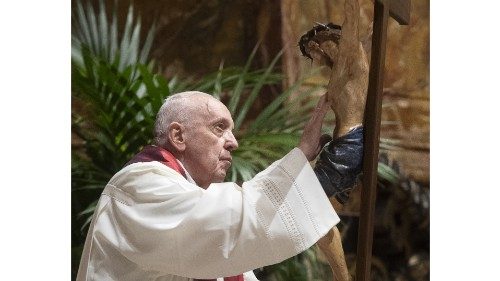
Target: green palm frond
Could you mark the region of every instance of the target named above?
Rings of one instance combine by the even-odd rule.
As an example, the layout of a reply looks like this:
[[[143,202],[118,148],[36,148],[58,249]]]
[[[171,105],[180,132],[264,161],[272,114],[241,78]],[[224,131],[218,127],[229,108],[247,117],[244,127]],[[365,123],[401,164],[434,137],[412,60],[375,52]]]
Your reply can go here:
[[[76,11],[73,17],[75,21],[73,24],[74,28],[72,35],[72,64],[83,65],[83,51],[87,50],[95,56],[117,67],[119,71],[123,71],[127,67],[131,65],[140,64],[148,65],[152,63],[149,56],[156,30],[154,26],[149,29],[143,44],[140,36],[141,26],[141,22],[140,18],[135,20],[133,8],[131,4],[128,11],[123,33],[120,37],[118,33],[116,6],[109,20],[105,9],[104,0],[99,0],[99,11],[95,12],[93,6],[88,3],[85,8],[79,0],[76,4]]]
[[[261,90],[264,85],[268,84],[268,78],[273,70],[278,60],[281,56],[282,52],[280,52],[273,60],[270,64],[265,70],[263,74],[258,77],[258,81],[253,86],[250,93],[245,100],[242,106],[238,108],[237,106],[234,110],[238,112],[232,113],[235,114],[235,130],[239,130],[250,108],[253,104],[260,93],[262,93]],[[232,100],[234,97],[234,91],[232,97]]]

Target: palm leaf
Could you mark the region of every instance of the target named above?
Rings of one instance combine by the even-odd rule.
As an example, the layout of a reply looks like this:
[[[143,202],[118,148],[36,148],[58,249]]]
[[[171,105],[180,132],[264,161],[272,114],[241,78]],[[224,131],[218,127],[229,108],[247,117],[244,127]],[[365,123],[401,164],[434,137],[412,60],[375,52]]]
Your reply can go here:
[[[236,109],[240,99],[242,93],[245,86],[245,80],[247,71],[248,72],[249,68],[258,48],[257,49],[257,45],[252,51],[243,69],[240,74],[237,75],[238,79],[236,84],[234,88],[231,92],[231,97],[228,105],[227,105],[229,110],[233,116],[234,116]]]
[[[281,55],[282,51],[281,50],[266,69],[264,73],[260,76],[258,81],[252,89],[251,93],[246,99],[237,116],[235,122],[235,130],[239,130],[245,118],[248,111],[255,101],[257,97],[261,92],[262,87],[266,84],[268,78]]]

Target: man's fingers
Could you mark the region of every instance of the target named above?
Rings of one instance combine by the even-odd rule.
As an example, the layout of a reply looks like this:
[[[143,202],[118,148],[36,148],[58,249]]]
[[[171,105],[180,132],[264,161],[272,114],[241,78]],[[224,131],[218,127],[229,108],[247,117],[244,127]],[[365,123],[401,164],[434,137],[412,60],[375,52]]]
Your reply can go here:
[[[326,141],[326,138],[321,137],[321,130],[323,121],[329,108],[331,103],[326,101],[326,94],[321,96],[311,117],[304,128],[299,146],[299,147],[304,153],[309,161],[311,161],[315,158],[322,148],[323,144],[320,140]]]
[[[330,108],[331,102],[332,101],[327,100],[327,94],[323,94],[320,98],[318,102],[314,112],[315,118],[319,118],[321,122],[327,113],[329,108]]]
[[[315,108],[315,113],[322,110],[325,106],[326,102],[326,96],[327,95],[323,94],[318,101],[318,102]]]
[[[320,97],[320,98],[308,123],[306,126],[310,131],[311,129],[318,132],[316,134],[319,138],[319,136],[323,121],[327,113],[331,103],[327,101],[326,100],[326,94],[325,94]]]

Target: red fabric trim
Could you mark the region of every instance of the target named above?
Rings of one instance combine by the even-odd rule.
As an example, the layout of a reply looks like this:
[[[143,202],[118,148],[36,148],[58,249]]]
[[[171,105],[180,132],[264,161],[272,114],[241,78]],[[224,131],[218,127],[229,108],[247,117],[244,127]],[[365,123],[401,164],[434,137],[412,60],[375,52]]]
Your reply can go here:
[[[237,276],[227,277],[224,278],[224,281],[244,281],[243,276],[242,274],[241,274]]]
[[[243,276],[243,274],[240,274],[240,275],[229,277],[224,277],[224,281],[244,281]],[[216,279],[194,279],[194,281],[216,281]]]
[[[148,162],[155,161],[159,162],[176,171],[182,175],[186,178],[186,174],[183,168],[180,166],[175,157],[172,153],[165,149],[160,147],[151,145],[147,145],[126,164],[125,166],[135,163],[142,162]]]

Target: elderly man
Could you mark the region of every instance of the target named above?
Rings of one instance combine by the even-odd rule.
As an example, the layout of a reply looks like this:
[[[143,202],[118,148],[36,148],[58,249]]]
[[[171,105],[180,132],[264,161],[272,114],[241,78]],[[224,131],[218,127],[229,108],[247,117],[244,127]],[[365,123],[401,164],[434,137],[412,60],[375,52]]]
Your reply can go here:
[[[322,149],[320,126],[331,104],[322,97],[305,128],[298,147],[242,185],[223,181],[231,164],[231,152],[239,147],[232,132],[233,121],[229,111],[220,101],[207,94],[199,92],[184,92],[168,97],[158,113],[155,128],[154,145],[147,146],[110,180],[104,189],[95,211],[87,236],[78,274],[77,280],[247,280],[257,280],[252,269],[280,262],[309,248],[338,223],[339,219],[327,197],[337,193],[330,184],[324,183],[328,188],[324,190],[316,175],[333,171],[327,164],[335,161],[335,149],[342,150],[342,146],[348,147],[355,157],[346,166],[359,172],[361,157],[353,152],[362,149],[359,142],[354,144],[339,138],[322,151],[324,169],[314,171],[308,162],[315,159]],[[343,175],[341,170],[339,178],[344,180],[350,175]]]

